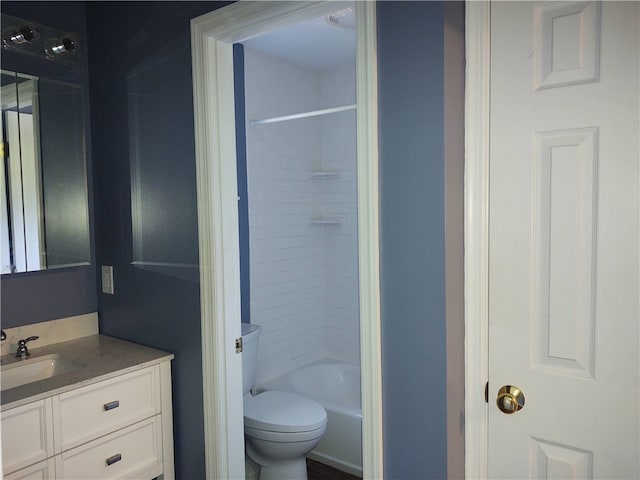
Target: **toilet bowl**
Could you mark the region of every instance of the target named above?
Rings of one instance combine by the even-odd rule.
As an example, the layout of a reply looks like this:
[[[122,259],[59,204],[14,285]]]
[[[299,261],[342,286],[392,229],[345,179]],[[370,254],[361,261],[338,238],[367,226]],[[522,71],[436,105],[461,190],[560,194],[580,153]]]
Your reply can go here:
[[[243,348],[243,388],[244,426],[246,453],[250,460],[259,466],[259,480],[287,479],[294,480],[307,480],[306,456],[319,442],[326,430],[327,420],[327,413],[320,404],[299,394],[277,391],[266,391],[254,396],[249,392],[254,385],[257,357],[257,347],[260,327],[255,325],[242,324]]]
[[[244,427],[247,455],[260,466],[260,480],[283,479],[306,479],[306,456],[319,442],[326,430],[327,420],[326,411],[316,402],[297,394],[277,391],[266,391],[254,397],[249,394],[244,398]]]

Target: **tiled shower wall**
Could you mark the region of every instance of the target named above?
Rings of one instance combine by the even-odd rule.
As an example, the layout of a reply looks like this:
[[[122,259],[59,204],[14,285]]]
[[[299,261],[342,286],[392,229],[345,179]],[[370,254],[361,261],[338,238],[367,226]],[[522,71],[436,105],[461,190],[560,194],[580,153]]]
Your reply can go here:
[[[358,273],[357,217],[356,139],[356,111],[351,111],[321,117],[322,127],[322,157],[323,167],[327,170],[337,170],[339,177],[323,180],[323,205],[327,214],[338,213],[342,219],[341,227],[325,227],[325,285],[326,350],[328,358],[336,358],[350,363],[359,364],[359,316]],[[321,79],[322,106],[337,106],[355,103],[355,67],[351,65],[323,73]]]
[[[250,242],[251,322],[262,326],[259,356],[258,381],[264,381],[306,364],[326,358],[359,363],[355,153],[355,115],[354,111],[255,127],[247,126],[247,153]],[[299,67],[245,48],[246,118],[251,120],[313,110],[325,107],[355,103],[355,80],[353,67],[321,73]],[[341,225],[311,225],[311,218],[323,215],[340,218]],[[335,178],[312,178],[311,173],[319,170],[336,170],[340,175]]]

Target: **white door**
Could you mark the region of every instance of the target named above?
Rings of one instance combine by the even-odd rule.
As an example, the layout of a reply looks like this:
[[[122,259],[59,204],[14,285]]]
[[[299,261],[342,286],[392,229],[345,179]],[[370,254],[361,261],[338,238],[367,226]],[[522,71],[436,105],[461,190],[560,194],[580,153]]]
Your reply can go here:
[[[489,413],[488,478],[640,478],[639,333],[639,266],[639,114],[640,2],[494,2],[491,7],[491,45],[489,263]],[[517,386],[524,393],[524,407],[515,413],[503,413],[497,406],[500,386]],[[502,392],[501,406],[508,412],[519,400],[509,388]]]
[[[36,139],[33,115],[29,113],[19,113],[15,111],[6,111],[5,115],[7,136],[10,149],[8,159],[8,170],[11,219],[11,225],[14,269],[18,272],[41,270],[41,252],[44,252],[44,233],[42,225],[41,190],[41,184],[39,160],[36,155]]]

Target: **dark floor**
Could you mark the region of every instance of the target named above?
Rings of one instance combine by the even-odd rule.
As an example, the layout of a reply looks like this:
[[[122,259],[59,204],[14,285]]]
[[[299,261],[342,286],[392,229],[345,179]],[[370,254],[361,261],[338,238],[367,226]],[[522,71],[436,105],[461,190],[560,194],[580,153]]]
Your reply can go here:
[[[360,480],[360,477],[355,476],[321,463],[313,460],[307,459],[307,466],[308,480]]]

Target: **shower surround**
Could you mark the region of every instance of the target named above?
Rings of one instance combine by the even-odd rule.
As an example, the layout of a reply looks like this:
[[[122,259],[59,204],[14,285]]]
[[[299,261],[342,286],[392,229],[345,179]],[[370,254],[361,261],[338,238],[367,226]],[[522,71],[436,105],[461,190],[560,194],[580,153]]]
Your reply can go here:
[[[307,364],[324,359],[333,359],[359,365],[359,326],[356,171],[356,115],[354,110],[335,114],[252,127],[248,121],[355,103],[355,67],[351,65],[321,72],[292,64],[245,47],[245,74],[247,137],[247,158],[250,241],[251,322],[263,326],[263,334],[260,342],[258,380],[264,382]]]

